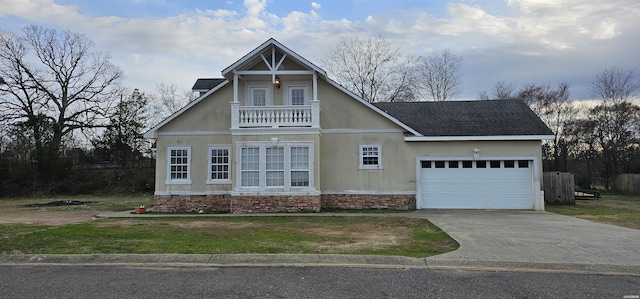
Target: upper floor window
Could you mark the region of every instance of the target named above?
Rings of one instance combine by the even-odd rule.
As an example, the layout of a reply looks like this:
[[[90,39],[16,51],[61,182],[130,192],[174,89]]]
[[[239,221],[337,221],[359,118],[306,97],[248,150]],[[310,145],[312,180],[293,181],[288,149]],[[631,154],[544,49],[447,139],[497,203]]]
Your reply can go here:
[[[191,151],[190,147],[169,147],[167,150],[167,184],[191,184],[190,171]]]
[[[359,156],[359,169],[382,169],[382,154],[381,145],[360,145]]]
[[[245,105],[250,106],[265,106],[272,105],[271,94],[272,92],[270,86],[266,84],[248,84],[247,87]]]
[[[300,84],[293,84],[287,86],[287,93],[285,101],[285,104],[294,105],[305,105],[309,104],[308,95],[308,85]]]

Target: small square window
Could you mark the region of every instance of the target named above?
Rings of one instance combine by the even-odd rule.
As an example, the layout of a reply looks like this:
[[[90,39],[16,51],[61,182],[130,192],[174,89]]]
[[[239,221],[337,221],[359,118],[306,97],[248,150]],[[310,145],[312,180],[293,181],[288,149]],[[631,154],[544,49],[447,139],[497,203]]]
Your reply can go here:
[[[424,168],[429,168],[433,167],[430,165],[432,164],[431,162],[433,161],[421,161],[421,167]]]
[[[504,168],[514,168],[515,166],[515,162],[512,160],[505,160],[504,163]]]
[[[445,161],[435,161],[435,168],[445,168]]]
[[[529,161],[527,160],[519,160],[518,163],[518,168],[529,168]]]
[[[476,161],[476,168],[485,168],[487,167],[486,162],[487,161]]]
[[[359,169],[382,169],[382,164],[381,160],[382,158],[382,154],[381,145],[360,145],[359,158]]]
[[[449,164],[449,168],[459,168],[459,164],[458,161],[449,161],[448,164]]]
[[[465,168],[472,168],[472,163],[473,165],[472,161],[462,161],[462,167]]]
[[[497,160],[494,160],[490,161],[490,168],[500,168],[501,161]]]

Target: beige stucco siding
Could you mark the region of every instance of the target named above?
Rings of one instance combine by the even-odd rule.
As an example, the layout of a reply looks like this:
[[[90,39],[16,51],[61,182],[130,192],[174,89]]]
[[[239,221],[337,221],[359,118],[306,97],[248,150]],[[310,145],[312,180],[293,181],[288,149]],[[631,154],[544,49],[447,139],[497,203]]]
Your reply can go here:
[[[214,145],[218,146],[225,145],[232,146],[231,135],[210,135],[208,136],[162,136],[157,140],[156,163],[156,191],[164,191],[162,192],[177,191],[183,192],[190,191],[197,191],[199,192],[208,191],[231,190],[231,184],[207,184],[208,170],[208,150],[209,146]],[[167,147],[189,147],[191,152],[190,173],[192,184],[166,184],[167,176]],[[234,158],[232,150],[232,159]]]
[[[198,103],[171,121],[166,124],[158,130],[159,135],[165,132],[182,132],[205,131],[220,131],[229,130],[231,123],[231,112],[230,103],[233,99],[233,84],[231,82],[226,85]]]
[[[320,115],[320,122],[322,129],[402,129],[400,127],[378,113],[368,108],[362,103],[350,97],[338,89],[323,80],[319,80],[318,85],[318,96],[321,108]]]
[[[368,190],[387,192],[396,191],[416,191],[416,157],[428,156],[441,157],[472,158],[473,148],[481,149],[481,157],[536,157],[540,162],[540,141],[460,141],[426,142],[405,142],[402,133],[387,133],[385,134],[322,134],[321,139],[321,150],[320,157],[322,172],[321,176],[322,190],[331,192],[349,190],[363,191]],[[363,144],[378,144],[382,146],[382,169],[359,169],[359,146]],[[542,172],[540,164],[538,173]]]

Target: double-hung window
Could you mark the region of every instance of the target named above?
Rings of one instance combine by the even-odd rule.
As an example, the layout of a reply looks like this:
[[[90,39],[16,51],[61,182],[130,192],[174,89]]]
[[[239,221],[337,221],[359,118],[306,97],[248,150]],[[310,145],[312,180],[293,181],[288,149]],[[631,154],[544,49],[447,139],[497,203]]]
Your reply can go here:
[[[265,106],[272,105],[271,96],[272,91],[269,85],[256,84],[252,84],[247,87],[246,100],[246,106]]]
[[[312,172],[311,165],[313,145],[308,143],[282,143],[275,145],[268,143],[257,143],[253,144],[242,145],[238,148],[241,156],[240,159],[239,189],[256,190],[286,191],[294,189],[307,189],[313,186],[311,176]]]
[[[286,90],[286,98],[284,103],[290,105],[309,105],[309,86],[304,82],[294,82],[289,85],[287,85]]]
[[[169,147],[167,150],[167,177],[166,184],[191,184],[190,167],[191,155],[191,151],[190,147]]]
[[[359,150],[359,169],[382,169],[382,145],[360,145]]]
[[[212,146],[208,148],[209,157],[208,158],[208,176],[207,183],[213,184],[218,183],[231,183],[231,175],[230,177],[231,169],[230,165],[231,157],[231,148],[227,146]]]

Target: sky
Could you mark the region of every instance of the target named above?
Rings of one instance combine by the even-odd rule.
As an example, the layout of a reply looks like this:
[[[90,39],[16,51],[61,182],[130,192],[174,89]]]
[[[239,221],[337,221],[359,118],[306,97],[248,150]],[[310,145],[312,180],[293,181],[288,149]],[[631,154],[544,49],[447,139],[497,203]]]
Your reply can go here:
[[[371,37],[380,34],[404,54],[418,56],[448,50],[463,57],[461,99],[477,99],[480,91],[490,92],[497,81],[511,82],[516,88],[528,83],[556,86],[563,81],[570,82],[572,98],[585,100],[591,96],[590,86],[597,72],[614,66],[626,70],[635,70],[640,78],[640,0],[461,0],[453,1],[403,0],[384,1],[376,0],[207,0],[185,1],[155,0],[0,0],[0,29],[17,32],[27,25],[36,25],[86,34],[95,44],[97,50],[110,52],[113,63],[123,69],[126,86],[151,93],[159,83],[173,84],[189,90],[197,78],[221,77],[222,70],[271,37],[321,67],[321,59],[345,37]]]

